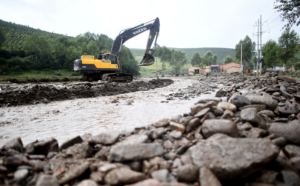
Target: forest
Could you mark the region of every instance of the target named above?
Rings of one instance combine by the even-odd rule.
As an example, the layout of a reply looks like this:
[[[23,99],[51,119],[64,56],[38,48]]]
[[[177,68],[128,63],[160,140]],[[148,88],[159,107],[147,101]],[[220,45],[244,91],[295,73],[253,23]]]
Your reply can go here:
[[[28,26],[17,24],[0,20],[0,75],[14,74],[32,70],[52,70],[65,69],[71,71],[73,70],[73,61],[80,58],[83,55],[92,55],[97,56],[98,52],[104,51],[106,52],[110,50],[114,40],[105,35],[101,34],[96,34],[88,32],[81,34],[76,37],[71,37],[35,29]],[[128,47],[122,46],[120,59],[123,72],[131,73],[136,75],[139,74],[139,67]]]

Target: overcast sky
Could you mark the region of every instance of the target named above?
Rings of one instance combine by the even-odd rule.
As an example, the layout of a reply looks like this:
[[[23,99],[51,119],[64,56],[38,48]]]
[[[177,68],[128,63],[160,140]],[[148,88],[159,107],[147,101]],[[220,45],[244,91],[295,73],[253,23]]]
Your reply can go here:
[[[104,34],[114,39],[121,30],[155,19],[157,16],[160,20],[160,34],[158,40],[158,44],[162,46],[181,48],[216,47],[234,48],[237,43],[247,35],[256,41],[257,37],[252,35],[258,28],[253,26],[261,14],[263,17],[263,29],[266,33],[263,36],[263,43],[270,39],[278,41],[282,31],[283,22],[279,19],[279,14],[273,10],[273,4],[276,0],[179,0],[93,0],[0,0],[0,19],[32,27],[51,32],[63,34],[74,37],[87,31],[100,34]],[[145,48],[148,35],[148,31],[126,42],[124,45],[130,48]],[[293,28],[299,35],[300,27],[294,26]]]

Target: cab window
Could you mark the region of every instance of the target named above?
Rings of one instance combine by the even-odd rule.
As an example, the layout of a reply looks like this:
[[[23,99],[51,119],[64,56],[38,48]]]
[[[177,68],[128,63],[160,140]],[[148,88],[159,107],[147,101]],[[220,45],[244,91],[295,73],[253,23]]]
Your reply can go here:
[[[112,64],[118,64],[117,61],[117,57],[115,55],[112,61]]]

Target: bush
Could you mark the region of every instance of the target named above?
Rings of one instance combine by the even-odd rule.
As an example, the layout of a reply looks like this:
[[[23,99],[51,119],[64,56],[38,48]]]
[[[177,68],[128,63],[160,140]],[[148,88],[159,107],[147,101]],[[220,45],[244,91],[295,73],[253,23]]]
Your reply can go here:
[[[295,70],[300,70],[300,63],[296,63],[294,66]]]

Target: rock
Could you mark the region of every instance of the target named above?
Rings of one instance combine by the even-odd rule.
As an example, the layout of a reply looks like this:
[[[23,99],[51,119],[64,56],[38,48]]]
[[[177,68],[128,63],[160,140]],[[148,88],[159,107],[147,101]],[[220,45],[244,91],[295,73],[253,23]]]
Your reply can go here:
[[[238,130],[236,124],[235,124],[230,120],[225,120],[212,119],[210,120],[205,120],[205,121],[202,126],[202,133],[206,139],[213,135],[217,133],[227,134],[228,135],[234,137],[238,137]]]
[[[243,131],[242,134],[243,137],[252,138],[260,138],[266,135],[267,133],[268,132],[264,130],[259,128],[251,128],[251,130],[247,131]]]
[[[206,120],[211,119],[216,119],[215,115],[211,112],[208,112],[200,121],[200,123],[202,123]],[[217,110],[216,108],[215,112]],[[221,112],[223,112],[222,109]],[[220,109],[219,110],[220,112]]]
[[[192,131],[193,129],[197,128],[200,124],[200,119],[198,118],[194,118],[190,120],[187,125],[185,129],[186,132],[188,133]]]
[[[295,79],[283,76],[277,76],[277,79],[287,81],[285,82],[292,83],[296,83],[296,80]]]
[[[120,185],[129,184],[141,181],[145,179],[146,178],[144,174],[130,170],[131,169],[126,168],[122,167],[124,168],[120,168],[114,169],[106,174],[105,179],[105,183],[109,185]]]
[[[82,138],[79,136],[77,136],[65,142],[61,145],[59,149],[60,151],[64,149],[68,149],[67,148],[76,144],[81,143],[83,142]]]
[[[46,155],[51,152],[58,152],[59,150],[59,148],[57,140],[55,138],[51,138],[46,140],[40,141],[34,144],[34,153],[37,154],[41,154]]]
[[[201,118],[212,109],[210,108],[205,108],[203,109],[196,114],[195,113],[194,117]]]
[[[59,186],[59,185],[58,181],[56,177],[52,175],[51,175],[44,174],[40,176],[37,181],[36,186]]]
[[[244,121],[249,122],[253,124],[255,125],[253,126],[258,126],[264,129],[267,129],[266,123],[264,119],[265,118],[263,118],[258,114],[257,114],[256,110],[252,108],[247,108],[249,109],[243,109],[241,112],[241,119]]]
[[[199,172],[199,170],[197,166],[191,164],[187,164],[187,165],[180,166],[177,170],[177,175],[178,181],[187,182],[193,182],[197,180]]]
[[[20,169],[22,170],[18,170],[14,173],[14,177],[18,184],[23,185],[25,181],[25,180],[29,173],[28,169]]]
[[[89,180],[84,180],[80,182],[79,182],[77,186],[98,186],[98,185],[95,181],[91,180],[87,179]]]
[[[199,181],[201,186],[222,186],[222,185],[218,179],[208,168],[204,167],[200,168],[200,170]]]
[[[182,118],[182,116],[180,115],[174,115],[176,116],[172,116],[170,121],[177,123],[179,123],[180,118]]]
[[[225,110],[223,114],[220,119],[229,119],[234,116],[234,113],[233,112],[229,110]]]
[[[227,95],[227,91],[223,88],[219,90],[216,92],[215,98],[216,97],[223,97]]]
[[[148,136],[144,134],[138,134],[136,135],[132,135],[128,137],[123,141],[117,144],[131,144],[142,143],[146,143],[148,140]]]
[[[213,97],[211,98],[201,98],[196,102],[199,103],[206,103],[212,101],[218,103],[222,101],[222,99],[220,98]]]
[[[179,120],[179,124],[184,124],[182,125],[187,126],[190,120],[194,118],[191,116],[185,116],[187,117],[183,117]]]
[[[194,164],[200,167],[209,167],[214,174],[220,179],[232,179],[237,178],[241,179],[246,178],[253,173],[259,170],[277,158],[279,151],[278,147],[272,144],[272,142],[268,139],[262,139],[232,138],[225,135],[217,134],[205,141],[199,141],[196,145],[189,148],[186,154],[190,154],[193,160]]]
[[[290,159],[291,162],[294,167],[299,171],[300,169],[300,157],[294,157]]]
[[[103,132],[95,136],[92,136],[89,140],[88,142],[91,144],[96,144],[111,145],[115,143],[118,139],[120,135],[121,134],[117,131],[113,131],[109,132]]]
[[[280,88],[282,95],[288,98],[288,99],[292,99],[293,97],[293,95],[288,93],[289,92],[287,92],[285,87],[281,85]]]
[[[163,148],[160,144],[156,143],[150,143],[152,144],[148,144],[120,145],[116,145],[111,148],[110,152],[110,156],[113,160],[118,162],[121,161],[130,161],[141,160],[154,157],[155,156],[160,156],[164,153]]]
[[[191,110],[192,115],[194,115],[201,111],[202,110],[206,108],[207,108],[208,105],[204,104],[199,104],[195,105],[190,108]]]
[[[281,147],[285,146],[286,142],[285,138],[281,137],[277,138],[272,140],[273,145],[274,144],[280,147]]]
[[[90,179],[94,180],[96,182],[100,183],[104,182],[104,179],[105,173],[102,173],[98,171],[96,172],[92,172],[90,175]]]
[[[246,97],[250,100],[252,105],[255,104],[262,104],[266,105],[267,108],[273,111],[274,110],[276,109],[278,102],[275,100],[271,98],[273,97],[268,94],[263,92],[259,94],[247,94]],[[261,110],[256,110],[259,111]]]
[[[172,130],[176,130],[182,132],[180,133],[184,133],[185,129],[185,126],[184,125],[173,122],[170,122],[171,131]]]
[[[278,172],[272,170],[264,169],[260,171],[257,174],[256,178],[254,180],[255,182],[269,184],[275,183],[277,175],[278,175]]]
[[[231,103],[234,104],[237,108],[242,107],[247,105],[251,105],[251,104],[250,100],[246,97],[241,95],[235,95],[233,96],[229,99],[230,104]]]
[[[263,111],[259,111],[258,114],[263,114],[268,116],[269,117],[275,117],[274,112],[270,110],[261,110]]]
[[[149,179],[136,183],[132,185],[127,185],[130,186],[162,186],[160,182],[154,179]]]
[[[243,109],[253,108],[257,110],[257,112],[261,111],[266,109],[266,105],[259,105],[255,104],[257,105],[249,105],[242,107],[239,108],[239,110],[245,110]]]
[[[283,181],[283,184],[275,184],[281,186],[287,185],[290,186],[296,186],[300,185],[300,181],[299,177],[296,173],[291,171],[284,170],[280,172],[281,177]]]
[[[233,112],[237,111],[236,110],[236,106],[230,103],[226,102],[220,102],[219,104],[218,102],[217,108],[220,109],[225,110],[229,110]]]
[[[163,147],[166,149],[172,149],[173,147],[173,145],[171,141],[167,140],[166,139],[163,143]]]
[[[300,145],[300,134],[299,136],[300,130],[300,122],[297,120],[293,120],[292,122],[286,123],[272,123],[269,129],[269,133],[273,133],[275,136],[276,137],[281,137],[285,138],[288,143],[290,143]]]
[[[182,135],[182,132],[174,130],[174,132],[173,130],[170,134],[170,136],[176,139],[180,139]]]
[[[299,111],[297,107],[298,106],[293,105],[289,105],[287,109],[284,107],[279,107],[278,110],[281,115],[284,115],[297,114]]]
[[[66,154],[70,156],[72,156],[77,159],[80,159],[89,157],[93,152],[93,148],[86,142],[78,144],[76,144],[66,149]]]
[[[285,149],[285,151],[289,157],[289,158],[298,157],[300,156],[300,147],[295,145],[286,145],[284,149]]]
[[[222,116],[224,112],[222,109],[217,108],[217,109],[214,110],[214,115],[217,116]],[[202,119],[203,119],[203,118],[202,117]]]
[[[170,183],[177,183],[177,182],[173,175],[169,173],[170,172],[166,169],[160,169],[162,170],[158,170],[151,173],[151,176],[152,178],[161,182]]]
[[[159,128],[157,127],[163,127],[168,126],[171,119],[172,118],[163,118],[161,119],[160,119],[152,123],[152,126]]]
[[[70,170],[59,180],[59,184],[61,185],[66,183],[78,177],[84,173],[89,167],[90,164],[87,162],[85,162],[80,165],[76,165],[76,167]]]
[[[12,149],[13,149],[19,152],[23,152],[24,151],[23,146],[23,144],[21,138],[19,137],[20,138],[16,138],[7,142],[2,148],[3,149],[7,149],[5,150]]]

